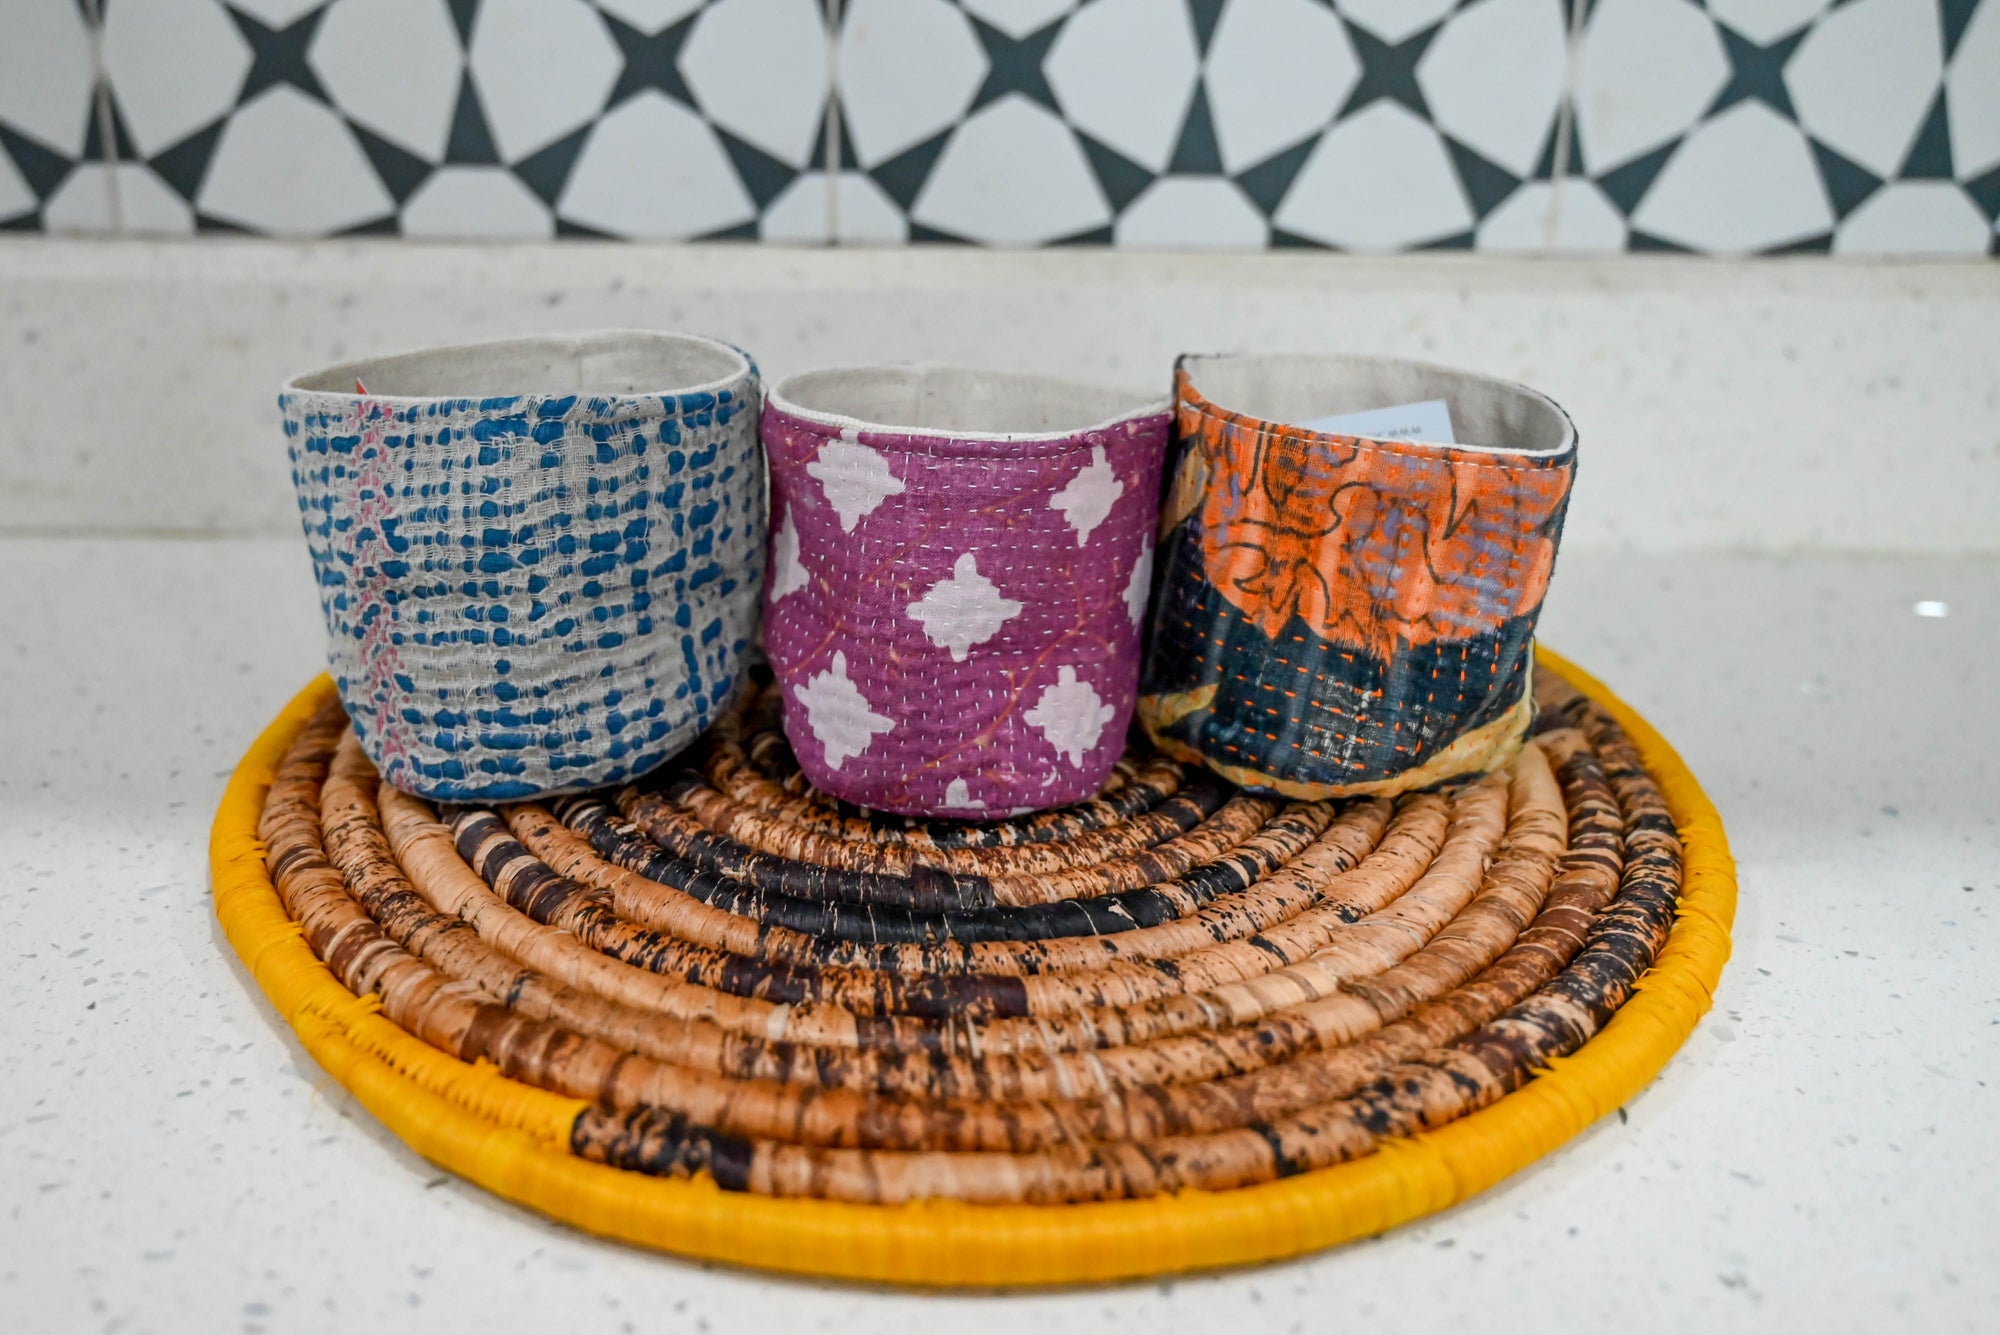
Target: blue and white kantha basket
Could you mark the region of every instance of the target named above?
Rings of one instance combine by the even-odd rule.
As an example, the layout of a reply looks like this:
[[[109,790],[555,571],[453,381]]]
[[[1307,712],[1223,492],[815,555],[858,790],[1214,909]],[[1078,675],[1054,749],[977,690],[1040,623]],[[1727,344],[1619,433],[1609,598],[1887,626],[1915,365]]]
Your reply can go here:
[[[490,342],[352,363],[294,378],[279,395],[298,499],[330,635],[330,668],[360,741],[382,775],[402,790],[440,800],[517,798],[625,781],[665,761],[701,733],[738,692],[754,637],[765,550],[765,479],[757,432],[759,376],[748,356],[721,342],[679,334],[611,332]]]

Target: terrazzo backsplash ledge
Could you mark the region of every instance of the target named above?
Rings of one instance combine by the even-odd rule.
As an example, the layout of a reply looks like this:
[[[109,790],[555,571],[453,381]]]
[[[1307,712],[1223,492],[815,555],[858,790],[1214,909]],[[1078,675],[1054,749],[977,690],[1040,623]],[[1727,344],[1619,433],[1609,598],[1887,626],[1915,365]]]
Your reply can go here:
[[[1145,253],[1081,249],[851,248],[543,243],[276,242],[244,238],[161,241],[0,237],[0,532],[297,533],[275,397],[281,380],[306,368],[396,350],[502,336],[599,328],[682,329],[725,339],[752,352],[768,378],[831,364],[925,361],[1053,373],[1164,396],[1174,356],[1184,351],[1322,350],[1416,357],[1507,376],[1544,390],[1571,410],[1581,433],[1581,465],[1565,541],[1566,559],[1593,549],[2000,553],[2000,410],[1990,351],[2000,345],[2000,266],[1987,261],[1763,259],[1721,262],[1702,257],[1510,258],[1506,256]]]

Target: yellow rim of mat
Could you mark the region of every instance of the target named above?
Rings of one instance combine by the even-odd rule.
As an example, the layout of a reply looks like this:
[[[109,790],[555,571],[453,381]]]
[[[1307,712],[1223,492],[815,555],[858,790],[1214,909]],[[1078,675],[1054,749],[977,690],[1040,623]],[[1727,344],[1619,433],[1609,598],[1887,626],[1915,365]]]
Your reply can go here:
[[[1108,1280],[1265,1261],[1315,1251],[1450,1207],[1532,1163],[1635,1095],[1667,1062],[1706,1011],[1729,951],[1736,896],[1734,865],[1718,813],[1672,748],[1647,722],[1594,678],[1551,652],[1538,650],[1539,662],[1589,695],[1623,725],[1658,783],[1686,846],[1685,882],[1676,920],[1655,965],[1598,1035],[1513,1093],[1438,1130],[1394,1140],[1356,1161],[1246,1188],[1064,1206],[980,1206],[948,1201],[878,1206],[724,1192],[708,1179],[670,1180],[614,1169],[569,1154],[569,1126],[584,1103],[504,1078],[489,1063],[468,1064],[415,1038],[379,1015],[376,999],[350,994],[316,958],[284,910],[266,870],[257,824],[275,768],[306,721],[334,694],[324,676],[297,695],[252,746],[227,785],[211,835],[211,878],[218,920],[260,987],[317,1062],[421,1156],[503,1197],[593,1233],[683,1255],[809,1275],[921,1285],[1035,1285]]]

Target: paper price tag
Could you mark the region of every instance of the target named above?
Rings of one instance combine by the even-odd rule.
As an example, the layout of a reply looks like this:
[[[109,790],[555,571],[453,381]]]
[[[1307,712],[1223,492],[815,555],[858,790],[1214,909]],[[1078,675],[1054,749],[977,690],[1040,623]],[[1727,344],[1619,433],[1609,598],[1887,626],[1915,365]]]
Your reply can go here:
[[[1456,444],[1447,401],[1432,400],[1366,411],[1325,417],[1297,423],[1301,427],[1318,432],[1365,437],[1371,439]]]

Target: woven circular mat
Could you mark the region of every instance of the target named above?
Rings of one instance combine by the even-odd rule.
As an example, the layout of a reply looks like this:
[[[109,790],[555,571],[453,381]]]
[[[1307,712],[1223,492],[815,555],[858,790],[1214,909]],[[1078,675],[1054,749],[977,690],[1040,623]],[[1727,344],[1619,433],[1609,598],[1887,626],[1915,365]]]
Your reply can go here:
[[[316,1059],[414,1150],[504,1196],[591,1231],[684,1254],[807,1273],[936,1285],[1072,1282],[1240,1263],[1309,1251],[1445,1207],[1532,1161],[1638,1091],[1704,1012],[1728,950],[1734,871],[1715,812],[1663,740],[1594,681],[1544,652],[1535,739],[1503,773],[1405,798],[1308,804],[1246,795],[1187,767],[1135,749],[1095,802],[989,825],[874,817],[824,798],[802,782],[762,689],[682,762],[622,791],[508,806],[436,808],[379,783],[324,679],[303,692],[252,748],[225,794],[212,845],[216,910],[236,950]]]

